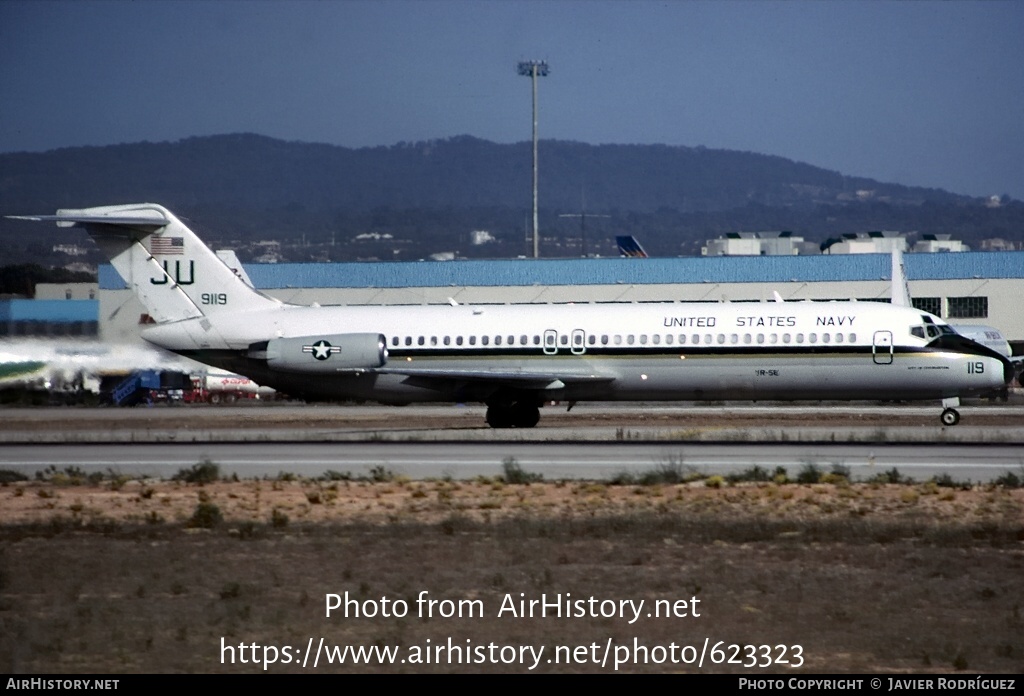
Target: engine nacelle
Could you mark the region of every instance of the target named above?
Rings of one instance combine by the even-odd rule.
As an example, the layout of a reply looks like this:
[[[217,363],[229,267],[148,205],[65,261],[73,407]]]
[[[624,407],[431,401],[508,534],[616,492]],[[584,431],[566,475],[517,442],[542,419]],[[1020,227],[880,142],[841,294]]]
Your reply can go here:
[[[331,373],[343,370],[371,369],[383,366],[387,359],[386,339],[382,334],[355,333],[273,339],[263,344],[250,345],[250,357],[257,357],[264,350],[268,366],[276,370],[305,373]]]

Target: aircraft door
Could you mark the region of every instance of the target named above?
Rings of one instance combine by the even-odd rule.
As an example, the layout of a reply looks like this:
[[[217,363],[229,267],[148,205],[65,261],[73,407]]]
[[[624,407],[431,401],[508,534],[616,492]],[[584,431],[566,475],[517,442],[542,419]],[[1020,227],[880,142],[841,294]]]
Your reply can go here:
[[[543,337],[543,352],[547,355],[553,355],[557,354],[557,339],[558,335],[556,330],[550,329],[545,331]]]
[[[570,345],[571,353],[575,355],[582,355],[585,351],[585,332],[581,329],[574,329],[571,335],[571,341]]]
[[[893,339],[891,331],[875,331],[873,338],[872,355],[875,364],[891,364],[893,361]]]

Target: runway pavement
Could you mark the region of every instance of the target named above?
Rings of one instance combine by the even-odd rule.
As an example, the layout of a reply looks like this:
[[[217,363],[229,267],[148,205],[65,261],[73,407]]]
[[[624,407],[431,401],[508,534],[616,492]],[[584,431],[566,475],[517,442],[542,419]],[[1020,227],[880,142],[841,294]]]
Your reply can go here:
[[[782,466],[793,479],[803,469],[814,465],[820,472],[847,471],[853,480],[866,480],[895,469],[903,476],[922,482],[944,474],[956,481],[987,482],[1011,472],[1024,479],[1024,455],[1016,445],[943,445],[791,443],[758,444],[658,443],[424,443],[366,442],[360,443],[169,443],[73,445],[45,444],[4,446],[4,467],[32,475],[51,466],[60,472],[72,466],[88,473],[94,471],[155,478],[170,478],[177,472],[204,461],[217,463],[222,475],[243,478],[275,478],[284,473],[307,477],[342,476],[357,478],[398,474],[413,479],[442,478],[462,479],[501,475],[506,461],[548,480],[573,479],[609,479],[624,473],[639,476],[651,471],[670,470],[680,474],[725,475],[758,466],[770,472]]]
[[[376,470],[417,478],[494,476],[502,473],[502,463],[512,457],[523,468],[550,478],[610,478],[624,472],[641,473],[666,466],[706,474],[726,474],[756,466],[771,470],[782,465],[792,477],[809,464],[823,471],[845,467],[855,479],[864,480],[894,468],[918,481],[945,474],[959,481],[990,481],[1011,471],[1024,479],[1024,403],[965,405],[961,424],[950,429],[939,425],[937,407],[869,404],[800,405],[586,404],[570,411],[548,407],[539,427],[526,430],[494,430],[484,426],[482,406],[296,406],[104,408],[0,409],[0,468],[14,468],[30,474],[47,467],[69,467],[166,478],[205,459],[218,463],[226,476],[275,477],[281,472],[318,477],[328,472],[365,476]]]
[[[1024,443],[1024,398],[1007,403],[963,405],[961,423],[951,428],[940,425],[938,405],[820,404],[729,404],[648,403],[636,404],[594,403],[580,404],[567,413],[565,406],[545,406],[538,428],[493,430],[485,425],[483,406],[442,404],[395,407],[375,405],[157,406],[149,408],[0,408],[0,444],[34,443],[197,442],[343,442],[380,441],[567,442],[679,441],[686,442],[897,442]]]

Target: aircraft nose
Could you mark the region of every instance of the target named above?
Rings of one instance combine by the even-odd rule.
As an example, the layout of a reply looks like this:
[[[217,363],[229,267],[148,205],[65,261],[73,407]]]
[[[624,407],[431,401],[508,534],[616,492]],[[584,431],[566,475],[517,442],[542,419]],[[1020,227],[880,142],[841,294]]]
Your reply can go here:
[[[1016,376],[1016,371],[1013,363],[1009,360],[1003,359],[1004,379],[1004,385],[1010,385]]]

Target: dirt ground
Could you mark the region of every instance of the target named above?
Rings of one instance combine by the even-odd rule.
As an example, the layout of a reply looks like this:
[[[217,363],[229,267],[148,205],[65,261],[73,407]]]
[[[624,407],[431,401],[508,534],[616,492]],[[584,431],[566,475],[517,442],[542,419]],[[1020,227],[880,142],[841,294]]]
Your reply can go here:
[[[199,483],[110,479],[91,483],[57,472],[46,481],[19,481],[0,486],[0,670],[11,673],[296,672],[697,672],[750,674],[867,673],[1022,673],[1024,667],[1024,489],[989,486],[960,487],[930,484],[730,482],[708,480],[680,483],[540,482],[513,484],[500,479],[411,481],[389,476],[377,481],[281,479]]]

